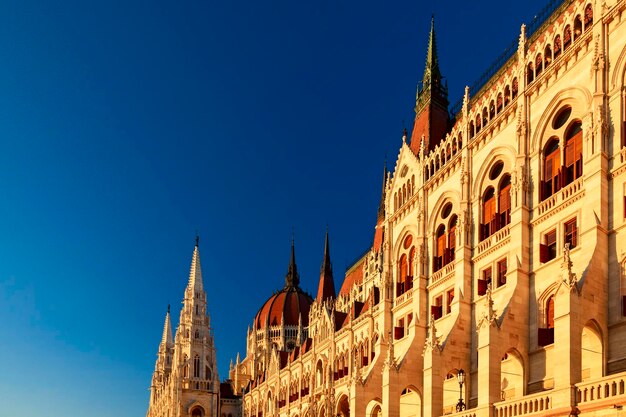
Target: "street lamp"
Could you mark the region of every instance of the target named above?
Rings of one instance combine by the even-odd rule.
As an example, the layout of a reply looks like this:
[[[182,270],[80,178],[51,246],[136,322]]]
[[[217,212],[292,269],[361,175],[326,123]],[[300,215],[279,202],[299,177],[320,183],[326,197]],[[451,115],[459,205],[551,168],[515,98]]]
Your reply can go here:
[[[459,400],[456,406],[456,411],[459,412],[463,411],[466,409],[466,405],[463,401],[463,387],[465,380],[465,371],[462,369],[460,369],[457,374],[457,378],[460,387]]]

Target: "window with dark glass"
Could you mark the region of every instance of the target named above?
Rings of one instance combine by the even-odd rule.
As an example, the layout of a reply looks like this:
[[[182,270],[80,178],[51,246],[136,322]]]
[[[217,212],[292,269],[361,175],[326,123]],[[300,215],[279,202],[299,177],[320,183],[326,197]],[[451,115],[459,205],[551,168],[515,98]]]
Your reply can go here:
[[[543,327],[538,328],[538,346],[546,346],[554,343],[554,296],[550,296],[545,304],[544,320]]]
[[[556,230],[552,230],[544,235],[544,244],[540,244],[540,262],[544,263],[556,258]]]
[[[565,139],[565,156],[564,185],[567,185],[579,178],[582,174],[582,127],[580,122],[575,122],[567,131]]]
[[[478,279],[478,295],[481,296],[486,294],[487,288],[490,283],[491,283],[492,279],[492,271],[491,267],[487,267],[489,268],[484,269],[481,274],[481,278]]]
[[[455,259],[456,239],[456,233],[457,217],[455,214],[451,219],[449,223],[448,234],[448,243],[447,254],[448,252],[447,260],[444,260],[444,263],[447,264]]]
[[[447,300],[446,307],[446,314],[449,314],[451,311],[451,305],[454,298],[454,289],[450,289],[452,290],[448,290],[446,296]]]
[[[437,230],[436,235],[436,252],[434,257],[433,268],[435,272],[442,268],[444,264],[444,255],[446,248],[446,238],[445,229],[444,225],[440,225]]]
[[[495,232],[497,228],[496,203],[493,187],[489,187],[486,191],[483,197],[483,221],[481,227],[481,240],[485,239]]]
[[[509,224],[510,224],[511,218],[510,214],[511,210],[511,200],[510,193],[511,187],[510,176],[506,174],[503,178],[500,184],[500,188],[498,196],[498,224],[499,228],[501,228]]]
[[[560,163],[560,151],[558,139],[552,137],[548,142],[544,151],[544,171],[543,192],[541,198],[544,199],[550,197],[561,188],[560,185],[561,168]]]
[[[507,264],[507,260],[506,258],[499,261],[498,260],[497,267],[497,273],[498,273],[497,277],[498,287],[499,287],[506,284]]]
[[[442,296],[439,296],[434,299],[433,305],[431,305],[431,315],[434,316],[435,320],[440,319],[443,315],[443,311],[442,300],[443,302]]]
[[[569,244],[569,248],[572,249],[577,246],[577,232],[576,219],[574,218],[564,224],[564,243]]]

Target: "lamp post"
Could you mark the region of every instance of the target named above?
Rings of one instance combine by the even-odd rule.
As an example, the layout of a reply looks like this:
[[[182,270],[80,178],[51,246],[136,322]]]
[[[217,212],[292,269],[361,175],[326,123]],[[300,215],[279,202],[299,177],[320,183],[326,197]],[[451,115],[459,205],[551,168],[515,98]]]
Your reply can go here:
[[[463,411],[466,409],[466,405],[463,401],[463,387],[465,380],[465,371],[462,369],[460,369],[457,374],[457,379],[459,383],[460,390],[459,397],[460,395],[459,400],[456,406],[456,411],[459,412]]]

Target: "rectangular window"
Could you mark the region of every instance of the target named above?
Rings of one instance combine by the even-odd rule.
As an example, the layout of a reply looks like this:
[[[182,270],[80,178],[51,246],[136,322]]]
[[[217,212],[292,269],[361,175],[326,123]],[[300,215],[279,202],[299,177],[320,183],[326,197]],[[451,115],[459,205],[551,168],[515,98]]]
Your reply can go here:
[[[506,258],[499,261],[498,261],[497,265],[498,277],[497,275],[498,283],[498,287],[499,287],[506,284],[507,264],[507,260]]]
[[[435,320],[436,320],[442,317],[443,313],[442,307],[442,296],[439,296],[434,299],[433,305],[431,307],[431,315],[433,315]]]
[[[575,218],[565,223],[564,228],[564,242],[569,244],[569,248],[572,249],[577,246],[577,233],[576,218]]]
[[[540,245],[540,262],[544,263],[556,258],[556,228],[544,234],[544,242],[546,243]]]
[[[453,301],[454,297],[454,289],[450,289],[452,290],[447,291],[447,297],[446,295],[447,300],[446,309],[446,314],[449,314],[451,311],[451,305]]]
[[[394,332],[395,333],[394,336],[396,340],[400,339],[404,337],[404,319],[400,319],[398,322],[398,325],[395,327]]]
[[[490,284],[492,280],[492,271],[491,267],[489,267],[482,271],[482,276],[483,277],[478,280],[478,295],[481,296],[486,294],[488,284]]]

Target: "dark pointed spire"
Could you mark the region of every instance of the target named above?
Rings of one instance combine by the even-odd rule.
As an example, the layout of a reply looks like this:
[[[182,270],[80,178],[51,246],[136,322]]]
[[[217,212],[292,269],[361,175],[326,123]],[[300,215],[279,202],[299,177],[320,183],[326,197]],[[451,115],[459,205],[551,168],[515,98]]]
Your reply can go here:
[[[416,116],[409,146],[415,155],[419,155],[423,140],[427,152],[435,148],[445,136],[449,129],[448,98],[447,86],[444,82],[439,66],[434,21],[434,15],[431,20],[431,25],[423,77],[417,88],[415,110]]]
[[[320,302],[330,299],[333,300],[335,297],[335,292],[334,281],[332,271],[332,264],[330,258],[328,227],[326,231],[325,242],[324,255],[321,267],[320,278],[316,300]]]
[[[381,199],[379,204],[377,222],[380,223],[385,217],[385,205],[386,189],[386,185],[388,173],[387,168],[386,155],[385,157],[383,175],[382,184]]]
[[[437,85],[441,83],[441,73],[439,67],[437,50],[436,45],[436,41],[434,21],[434,14],[431,18],[431,26],[429,38],[425,68],[422,82],[424,90],[429,85]]]
[[[293,236],[292,235],[291,251],[290,260],[289,264],[288,271],[285,278],[285,289],[297,289],[299,286],[299,275],[297,271],[297,268],[295,260],[295,245]]]

